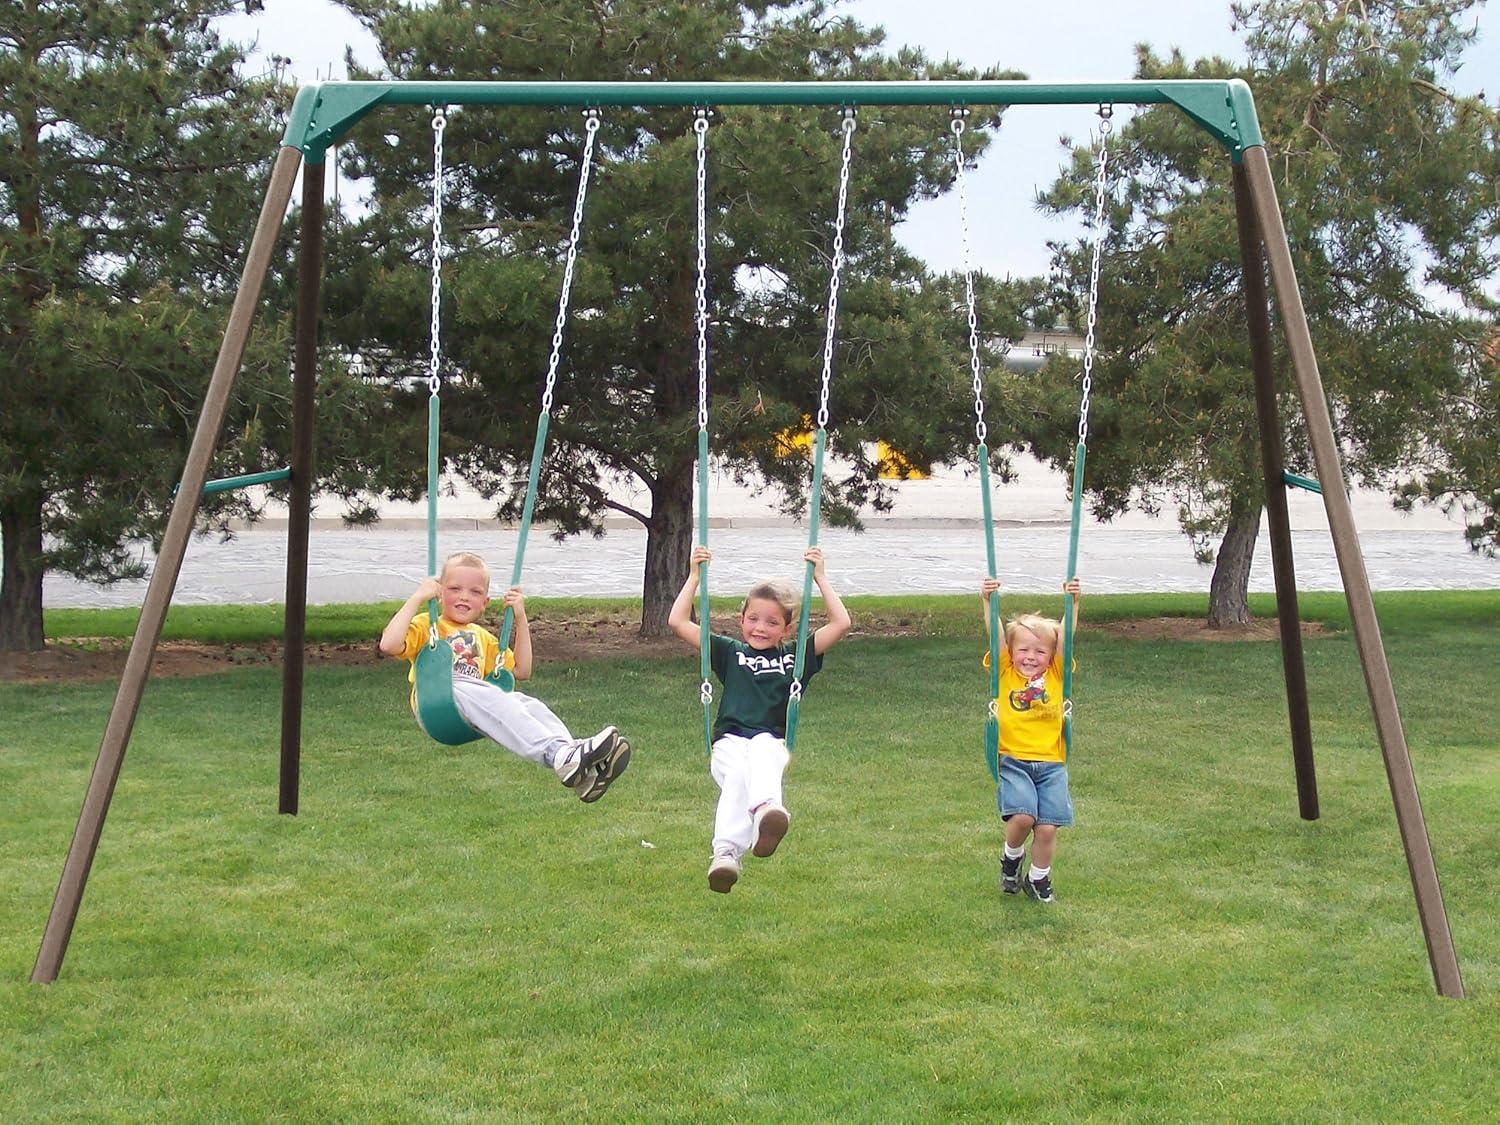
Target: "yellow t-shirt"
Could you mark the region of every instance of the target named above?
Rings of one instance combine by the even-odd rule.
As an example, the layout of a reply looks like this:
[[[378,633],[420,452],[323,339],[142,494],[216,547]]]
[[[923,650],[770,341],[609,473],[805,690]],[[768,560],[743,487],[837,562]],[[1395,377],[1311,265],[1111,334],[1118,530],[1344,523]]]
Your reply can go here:
[[[476,623],[461,626],[440,615],[438,622],[439,639],[452,638],[455,674],[480,679],[488,677],[498,665],[513,670],[515,662],[513,650],[507,648],[504,652],[502,665],[498,639],[490,631]],[[415,659],[429,639],[429,614],[425,611],[417,614],[409,625],[400,657],[411,662],[408,679],[413,686],[412,703],[415,708]]]
[[[1049,665],[1038,682],[1030,682],[1013,666],[1007,645],[1000,646],[999,694],[997,701],[1000,754],[1023,760],[1061,762],[1066,760],[1066,747],[1063,735],[1063,688],[1061,644],[1059,644]],[[985,652],[983,662],[985,667],[989,667],[989,653]]]

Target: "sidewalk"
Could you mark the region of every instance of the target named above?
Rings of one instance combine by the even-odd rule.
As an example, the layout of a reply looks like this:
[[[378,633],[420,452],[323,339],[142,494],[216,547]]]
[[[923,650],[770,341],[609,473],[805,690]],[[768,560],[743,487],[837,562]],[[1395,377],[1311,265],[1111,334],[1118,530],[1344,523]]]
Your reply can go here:
[[[977,483],[957,472],[932,479],[899,483],[892,513],[866,518],[866,533],[826,528],[819,534],[838,588],[848,594],[972,592],[987,567]],[[312,528],[307,595],[313,604],[404,599],[426,572],[425,504],[387,504],[383,521],[371,529],[345,529],[330,501]],[[1384,495],[1364,493],[1353,498],[1367,572],[1375,590],[1500,588],[1500,562],[1469,552],[1459,522],[1429,511],[1406,516],[1391,510]],[[1079,572],[1091,593],[1207,591],[1213,568],[1198,563],[1174,519],[1130,514],[1110,524],[1088,520],[1080,534]],[[1020,479],[995,491],[1000,578],[1012,592],[1054,592],[1067,562],[1069,508],[1061,477],[1033,463],[1020,467]],[[710,544],[715,553],[713,592],[733,592],[768,574],[800,579],[807,532],[804,522],[786,519],[756,494],[721,477],[712,486]],[[541,528],[529,537],[522,583],[530,596],[640,597],[646,535],[638,522],[613,520],[603,538],[576,536],[559,542]],[[206,536],[191,541],[174,596],[175,604],[275,603],[285,600],[286,518],[280,512],[226,543]],[[508,586],[519,533],[490,519],[488,503],[468,492],[441,499],[439,555],[462,549],[478,551],[491,561],[495,590]],[[1319,496],[1295,491],[1290,496],[1298,589],[1339,590],[1342,582]],[[97,587],[52,573],[44,581],[47,606],[136,606],[144,598],[145,581]],[[1263,526],[1249,582],[1254,592],[1274,589],[1268,536]]]
[[[976,476],[956,468],[937,471],[930,479],[892,482],[896,500],[890,512],[865,514],[867,529],[972,528],[982,524],[982,502]],[[1028,456],[1015,459],[1016,479],[1006,484],[992,482],[993,517],[998,526],[1043,528],[1069,525],[1071,510],[1068,478]],[[726,472],[711,473],[709,505],[711,528],[784,528],[789,523],[762,491],[736,484]],[[1394,510],[1386,492],[1359,490],[1351,496],[1356,525],[1361,533],[1379,531],[1450,531],[1461,538],[1463,522],[1426,507],[1407,514]],[[492,505],[461,482],[449,482],[450,493],[439,497],[439,525],[446,530],[496,530]],[[1106,524],[1091,518],[1085,501],[1084,528],[1111,531],[1147,530],[1179,534],[1174,510],[1155,517],[1133,510]],[[1327,526],[1322,497],[1299,489],[1287,489],[1292,530],[1322,530]],[[426,527],[426,500],[416,503],[383,501],[378,528],[393,531]],[[243,530],[285,532],[285,509],[268,504],[266,518]],[[327,499],[314,512],[315,527],[343,528],[334,500]],[[632,494],[618,488],[611,490],[611,497],[644,511],[651,501],[644,491]],[[640,523],[627,516],[615,515],[603,521],[608,529],[640,529]],[[837,465],[831,465],[828,473],[837,475]]]

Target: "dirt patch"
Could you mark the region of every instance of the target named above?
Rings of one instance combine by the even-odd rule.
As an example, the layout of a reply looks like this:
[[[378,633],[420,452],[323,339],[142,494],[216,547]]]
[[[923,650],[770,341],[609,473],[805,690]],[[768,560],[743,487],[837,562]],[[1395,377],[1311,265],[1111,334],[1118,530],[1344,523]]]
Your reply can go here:
[[[638,618],[632,611],[551,618],[544,615],[532,619],[534,646],[546,661],[573,662],[607,657],[686,658],[690,653],[675,636],[645,641],[637,636]],[[72,638],[54,642],[40,654],[8,654],[0,663],[0,682],[40,683],[119,680],[131,644],[128,638]],[[152,677],[188,677],[212,674],[238,667],[279,666],[282,658],[280,642],[216,645],[192,641],[166,640],[159,643],[153,659]],[[1220,642],[1274,640],[1279,636],[1276,620],[1259,620],[1245,628],[1209,629],[1201,619],[1162,617],[1087,625],[1088,629],[1144,640]],[[306,647],[308,665],[374,666],[382,661],[373,638],[369,643],[313,643]],[[922,635],[921,622],[914,618],[860,614],[857,635],[893,637]],[[712,618],[713,631],[736,636],[736,618],[728,615]],[[1302,622],[1303,636],[1316,637],[1331,632],[1319,623]],[[485,622],[498,633],[499,620]]]
[[[1246,626],[1212,628],[1203,619],[1178,617],[1159,617],[1090,624],[1086,628],[1142,640],[1217,642],[1272,641],[1280,638],[1279,620],[1275,619],[1259,619]],[[1331,635],[1332,631],[1320,622],[1301,621],[1300,626],[1303,637],[1319,637]]]

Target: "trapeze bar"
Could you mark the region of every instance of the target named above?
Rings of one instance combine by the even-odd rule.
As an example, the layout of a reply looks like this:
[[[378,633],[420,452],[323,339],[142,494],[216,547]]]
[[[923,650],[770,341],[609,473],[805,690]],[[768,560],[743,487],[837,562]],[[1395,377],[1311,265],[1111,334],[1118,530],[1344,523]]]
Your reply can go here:
[[[292,470],[288,468],[212,480],[205,483],[203,490],[204,496],[252,486],[286,480],[290,478]]]
[[[283,143],[302,151],[309,162],[322,162],[324,152],[376,105],[611,107],[768,105],[881,106],[1175,104],[1228,148],[1236,160],[1245,148],[1263,144],[1250,88],[1242,80],[1182,80],[1050,83],[1015,81],[711,82],[332,82],[304,87],[298,92]]]
[[[1282,476],[1283,480],[1288,486],[1298,488],[1318,494],[1322,493],[1321,484],[1315,479],[1293,473],[1289,471],[1283,471]]]

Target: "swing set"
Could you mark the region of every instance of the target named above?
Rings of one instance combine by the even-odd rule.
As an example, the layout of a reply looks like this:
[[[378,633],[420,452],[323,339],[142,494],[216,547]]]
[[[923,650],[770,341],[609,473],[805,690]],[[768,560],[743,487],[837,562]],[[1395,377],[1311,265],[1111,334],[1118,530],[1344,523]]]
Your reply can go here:
[[[1190,79],[1109,83],[1042,83],[1007,81],[737,82],[332,82],[300,89],[275,163],[226,329],[31,976],[33,982],[52,982],[60,971],[202,495],[234,382],[299,168],[302,182],[294,360],[292,461],[288,469],[289,504],[279,812],[298,813],[308,557],[327,150],[367,114],[387,106],[433,106],[432,343],[429,356],[428,568],[435,571],[441,374],[442,145],[447,106],[571,106],[585,111],[585,147],[512,577],[519,582],[548,426],[599,115],[605,106],[693,107],[697,152],[698,542],[707,546],[708,396],[705,188],[708,106],[817,106],[841,108],[843,142],[808,517],[809,548],[817,544],[830,384],[855,110],[865,105],[948,107],[960,204],[978,471],[990,574],[996,562],[962,144],[965,111],[972,106],[1089,105],[1100,107],[1094,229],[1067,572],[1076,572],[1108,158],[1109,107],[1173,104],[1222,145],[1231,163],[1299,812],[1308,821],[1319,816],[1285,487],[1293,480],[1284,470],[1265,272],[1269,264],[1316,474],[1336,551],[1436,989],[1442,996],[1463,997],[1464,989],[1349,500],[1344,490],[1341,463],[1251,91],[1243,81]],[[451,653],[433,632],[417,663],[418,721],[433,739],[454,745],[475,738],[452,704]],[[814,567],[807,565],[787,730],[788,747],[795,741]],[[991,598],[991,680],[984,749],[996,770],[999,596]],[[701,667],[705,738],[711,734],[707,571],[700,580]],[[1071,665],[1076,606],[1068,596],[1064,624],[1065,729],[1071,745]],[[514,619],[507,608],[499,642],[507,647]]]

